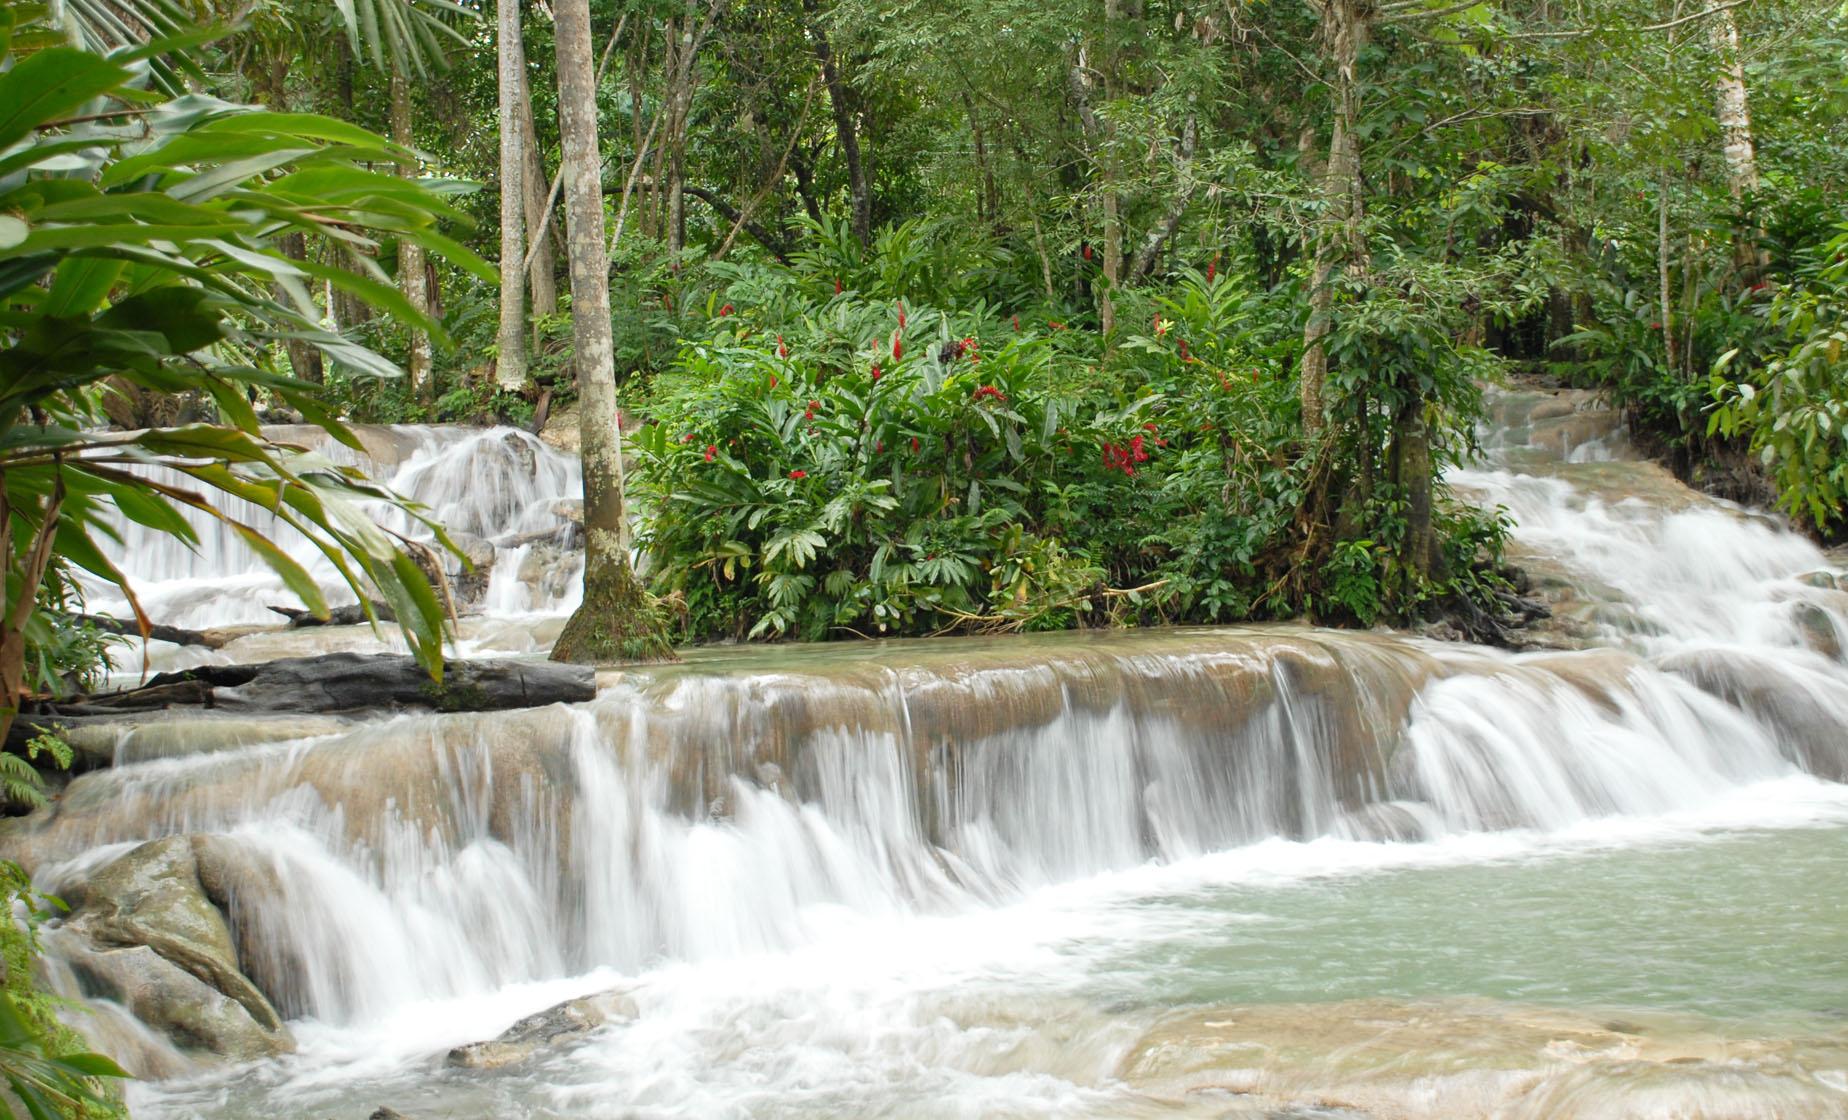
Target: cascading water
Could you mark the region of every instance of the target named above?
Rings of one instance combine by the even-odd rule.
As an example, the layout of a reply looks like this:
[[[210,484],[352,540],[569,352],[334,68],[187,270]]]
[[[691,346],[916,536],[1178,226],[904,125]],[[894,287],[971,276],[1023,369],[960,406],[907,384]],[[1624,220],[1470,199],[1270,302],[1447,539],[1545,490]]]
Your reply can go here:
[[[482,596],[496,614],[567,613],[575,603],[578,581],[570,546],[574,528],[566,513],[582,490],[577,460],[514,428],[475,430],[419,426],[358,429],[367,453],[360,454],[311,428],[270,429],[274,439],[303,446],[339,465],[354,466],[425,508],[424,514],[465,539],[487,544],[474,558],[489,574]],[[150,616],[167,625],[195,628],[277,623],[270,606],[300,606],[248,545],[206,514],[189,509],[182,511],[200,538],[197,550],[170,534],[130,522],[123,526],[118,562]],[[252,503],[229,498],[224,513],[269,535],[319,582],[332,604],[351,603],[354,598],[329,561],[307,540]],[[431,534],[397,510],[367,509],[387,529],[427,541]],[[127,607],[113,588],[97,587],[89,591],[90,607],[126,616]],[[452,582],[462,575],[459,563],[450,562]]]
[[[111,1008],[89,1021],[99,1037],[168,1081],[134,1090],[140,1115],[357,1117],[384,1103],[415,1116],[1123,1116],[1824,1118],[1848,1115],[1848,860],[1848,743],[1847,593],[1822,554],[1772,521],[1692,494],[1625,453],[1620,431],[1584,398],[1501,394],[1491,462],[1452,481],[1516,515],[1516,542],[1560,606],[1561,643],[1593,648],[1518,655],[1393,636],[1275,627],[696,652],[681,666],[622,673],[592,704],[489,716],[395,717],[328,734],[125,765],[78,779],[55,809],[19,823],[4,839],[55,891],[149,838],[191,834],[222,895],[243,971],[293,1024],[297,1053],[232,1071],[194,1070]],[[623,985],[640,1014],[579,1044],[501,1071],[441,1069],[436,1057],[562,998]],[[511,444],[487,432],[409,454],[395,480],[476,536],[512,542],[550,524],[520,521],[574,482],[562,474],[511,501],[452,487],[463,461]],[[526,610],[541,602],[489,587],[487,609]],[[200,604],[196,624],[228,622],[224,608]]]

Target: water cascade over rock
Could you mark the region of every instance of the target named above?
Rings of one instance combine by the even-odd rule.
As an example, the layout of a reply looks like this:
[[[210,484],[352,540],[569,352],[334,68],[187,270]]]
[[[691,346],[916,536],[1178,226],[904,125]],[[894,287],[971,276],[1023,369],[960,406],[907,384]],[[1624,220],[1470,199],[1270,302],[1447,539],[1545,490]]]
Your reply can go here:
[[[434,1115],[910,1115],[1757,1116],[1725,1102],[1768,1100],[1766,1116],[1822,1118],[1848,1109],[1848,1040],[1807,1019],[1722,1057],[1708,1022],[1679,1012],[1641,1026],[1485,998],[1494,974],[1463,1003],[1424,989],[1362,999],[1324,978],[1320,998],[1240,979],[1236,955],[1214,955],[1246,923],[1292,925],[1265,946],[1339,941],[1352,921],[1298,914],[1390,877],[1473,875],[1498,861],[1588,844],[1629,873],[1634,838],[1779,822],[1848,837],[1848,673],[1848,596],[1827,557],[1771,519],[1693,494],[1627,453],[1615,419],[1583,395],[1499,393],[1491,461],[1452,480],[1467,493],[1513,512],[1518,549],[1557,612],[1550,651],[1518,655],[1397,635],[1269,626],[694,651],[682,665],[606,673],[595,701],[483,715],[401,715],[186,742],[184,735],[75,780],[57,804],[0,828],[0,845],[48,887],[85,900],[47,941],[61,985],[97,1002],[100,1039],[148,1074],[182,1076],[142,1099],[148,1115],[364,1115],[341,1087],[358,1079]],[[566,609],[514,553],[571,545],[557,502],[577,485],[570,463],[517,434],[390,429],[372,455],[454,527],[495,545],[494,566],[468,633],[489,634],[498,615]],[[526,1015],[619,987],[624,1014],[558,1035],[576,1048],[428,1073],[451,1049],[494,1039]],[[207,587],[257,576],[221,541],[199,577],[149,543],[139,572],[163,590],[150,600],[192,626],[245,620],[245,600]],[[256,1034],[213,1033],[164,1014],[89,957],[126,951],[204,990],[194,1006],[248,1017]],[[300,1050],[233,1081],[191,1063],[286,1050],[291,1032]],[[1430,1060],[1385,1072],[1360,1060],[1394,1039]],[[1539,979],[1502,997],[1546,1000]],[[361,640],[329,630],[326,649]]]

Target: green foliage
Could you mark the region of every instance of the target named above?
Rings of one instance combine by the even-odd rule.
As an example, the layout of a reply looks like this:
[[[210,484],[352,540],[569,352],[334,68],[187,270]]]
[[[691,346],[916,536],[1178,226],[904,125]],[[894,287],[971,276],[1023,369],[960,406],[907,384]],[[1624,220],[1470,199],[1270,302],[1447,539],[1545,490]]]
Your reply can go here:
[[[35,1120],[103,1120],[127,1115],[109,1084],[128,1075],[107,1057],[86,1051],[83,1040],[56,1018],[60,1002],[37,987],[34,980],[39,949],[36,929],[41,921],[64,909],[63,902],[34,890],[26,873],[13,861],[0,861],[0,904],[4,904],[9,920],[0,923],[0,960],[6,971],[0,986],[0,1080],[6,1087],[0,1098],[11,1110]]]
[[[1289,615],[1309,608],[1370,623],[1407,602],[1383,577],[1372,541],[1348,544],[1294,581],[1279,580],[1297,563],[1298,515],[1309,490],[1308,460],[1279,452],[1300,438],[1292,371],[1298,354],[1293,318],[1244,278],[1188,273],[1170,288],[1124,294],[1124,310],[1147,315],[1147,327],[1106,355],[1093,335],[974,302],[950,308],[884,297],[880,275],[906,275],[898,266],[861,265],[880,297],[818,283],[815,266],[726,266],[729,285],[709,293],[707,319],[692,322],[677,363],[658,377],[645,409],[652,419],[636,439],[637,486],[656,593],[681,600],[692,638],[825,637],[1098,626],[1127,621],[1223,621]]]
[[[308,385],[263,369],[263,356],[288,339],[304,342],[355,373],[391,378],[398,371],[382,356],[319,325],[309,283],[328,283],[409,321],[422,320],[370,262],[373,230],[419,243],[491,278],[491,268],[437,230],[438,221],[460,215],[428,186],[371,169],[404,154],[374,135],[331,118],[257,111],[193,93],[169,100],[142,90],[133,60],[154,46],[114,58],[51,46],[17,59],[0,82],[0,333],[0,524],[9,621],[0,632],[0,677],[24,685],[22,644],[34,651],[41,682],[86,659],[48,613],[14,607],[37,603],[43,587],[69,587],[65,572],[75,566],[134,594],[99,543],[124,518],[195,541],[182,507],[214,516],[262,555],[312,611],[326,612],[322,590],[300,564],[223,507],[227,496],[254,502],[315,543],[363,603],[389,601],[413,651],[438,675],[447,616],[425,578],[400,546],[357,508],[360,501],[397,499],[351,470],[264,437],[252,400],[268,392],[352,447],[360,446]],[[103,429],[102,401],[114,383],[158,393],[196,393],[216,408],[221,424],[114,433]],[[289,234],[334,241],[352,268],[288,256],[280,243]]]
[[[1848,496],[1848,327],[1848,226],[1842,233],[1823,244],[1793,285],[1777,294],[1766,317],[1780,344],[1760,369],[1752,370],[1737,351],[1729,351],[1715,363],[1710,389],[1716,405],[1707,430],[1746,440],[1779,484],[1780,504],[1792,514],[1804,516],[1823,529],[1840,523]]]

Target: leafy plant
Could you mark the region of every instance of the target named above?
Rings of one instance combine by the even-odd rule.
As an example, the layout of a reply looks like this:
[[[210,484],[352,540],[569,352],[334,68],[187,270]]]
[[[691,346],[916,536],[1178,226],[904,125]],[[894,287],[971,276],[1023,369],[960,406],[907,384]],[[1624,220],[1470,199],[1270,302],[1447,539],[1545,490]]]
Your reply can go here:
[[[437,221],[461,216],[426,185],[369,169],[405,154],[360,128],[327,118],[257,111],[196,94],[166,100],[139,87],[137,62],[174,45],[159,42],[105,56],[50,46],[14,59],[0,75],[0,367],[0,561],[5,564],[5,609],[0,628],[0,731],[9,726],[26,678],[27,650],[55,641],[52,623],[36,608],[48,575],[74,565],[120,587],[144,625],[133,591],[97,540],[115,535],[119,516],[195,542],[182,507],[211,515],[258,552],[313,612],[328,610],[321,587],[298,562],[221,504],[228,496],[258,504],[314,544],[368,612],[374,597],[390,603],[413,652],[438,676],[447,614],[412,558],[359,508],[360,501],[399,500],[352,470],[264,436],[252,400],[271,393],[351,447],[360,445],[307,385],[263,369],[261,356],[287,339],[306,342],[349,370],[389,378],[397,369],[379,355],[320,326],[305,286],[325,282],[435,331],[370,263],[373,229],[425,245],[491,278],[492,269],[437,230]],[[196,393],[216,409],[222,424],[114,432],[101,429],[103,397],[116,382],[157,393]],[[288,256],[280,242],[287,235],[332,239],[350,258],[346,268]]]

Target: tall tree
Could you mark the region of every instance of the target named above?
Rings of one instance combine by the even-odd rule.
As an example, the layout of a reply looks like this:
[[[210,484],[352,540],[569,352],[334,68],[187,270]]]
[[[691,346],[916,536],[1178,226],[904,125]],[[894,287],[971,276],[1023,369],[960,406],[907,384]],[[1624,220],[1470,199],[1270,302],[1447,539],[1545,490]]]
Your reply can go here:
[[[851,229],[862,247],[871,246],[872,220],[871,190],[862,155],[859,132],[851,90],[843,79],[834,47],[820,19],[816,0],[803,0],[807,29],[819,65],[835,119],[837,140],[846,166],[848,177]]]
[[[525,131],[520,108],[525,97],[525,67],[519,0],[498,0],[498,66],[500,161],[500,318],[497,345],[496,376],[502,390],[519,391],[527,382],[524,246]]]
[[[555,31],[575,364],[579,398],[586,548],[583,599],[553,646],[553,660],[583,662],[669,658],[673,656],[660,618],[629,564],[629,527],[625,509],[623,440],[616,388],[598,132],[597,85],[588,0],[563,0],[557,5]]]
[[[432,306],[425,255],[422,247],[409,240],[400,240],[398,247],[398,273],[400,286],[406,299],[419,315],[429,316]],[[407,149],[414,148],[412,97],[410,87],[404,66],[394,63],[390,69],[389,90],[389,111],[391,135],[394,142]],[[414,390],[422,398],[433,393],[433,359],[430,336],[427,332],[413,325],[410,330],[409,355],[406,370]],[[408,179],[419,178],[420,170],[415,158],[401,159],[398,165],[400,175]]]

